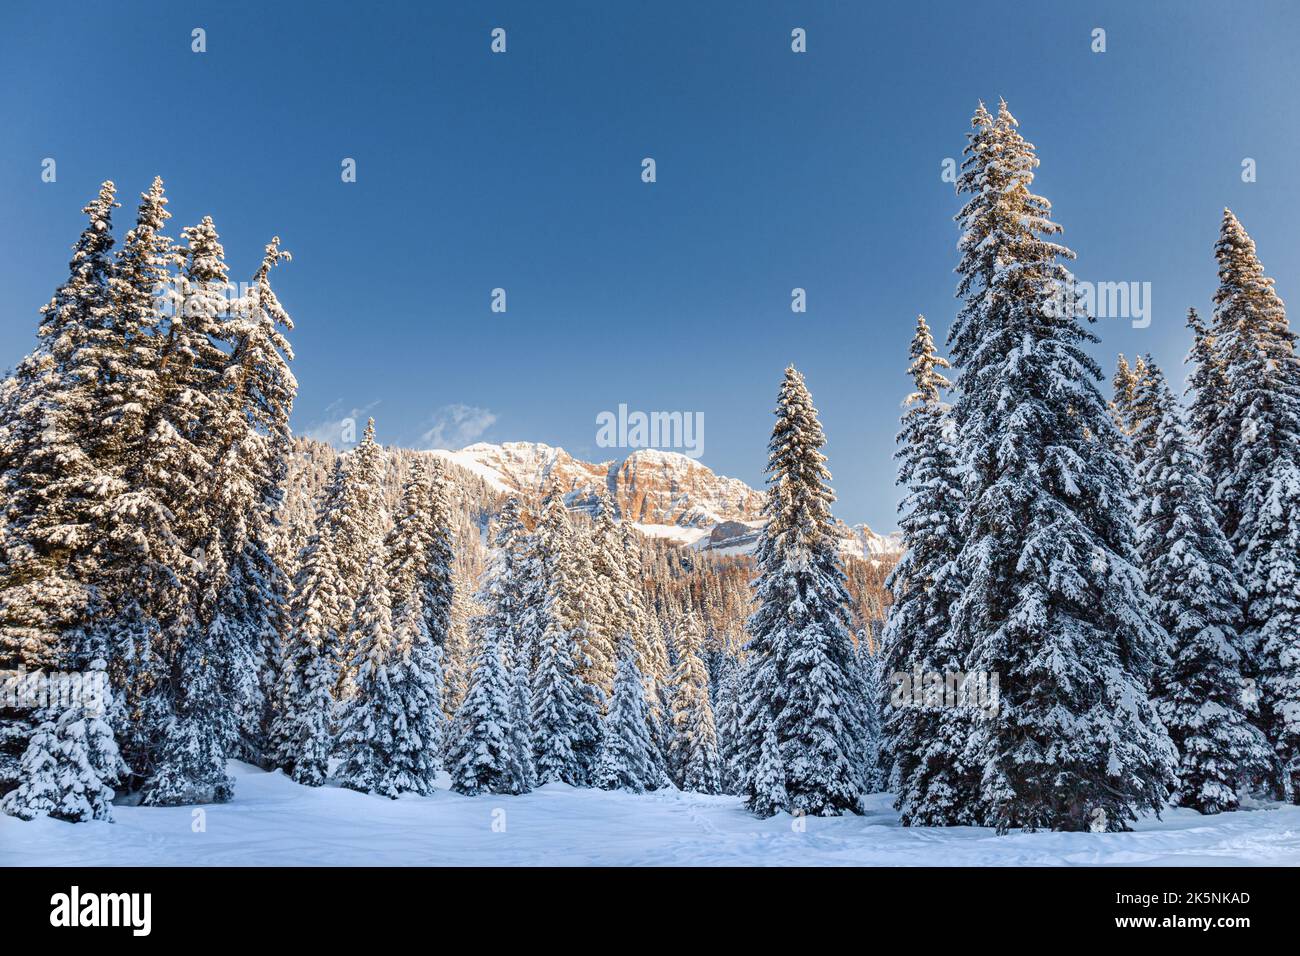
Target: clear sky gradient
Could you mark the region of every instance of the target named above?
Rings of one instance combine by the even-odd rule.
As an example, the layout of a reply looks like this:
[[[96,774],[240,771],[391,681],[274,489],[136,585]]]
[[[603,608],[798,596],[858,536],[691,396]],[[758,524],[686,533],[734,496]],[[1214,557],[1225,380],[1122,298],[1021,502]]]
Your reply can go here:
[[[957,196],[940,175],[945,157],[958,158],[976,101],[1005,97],[1042,160],[1037,186],[1053,203],[1083,280],[1151,282],[1151,327],[1103,319],[1099,356],[1150,351],[1179,378],[1189,304],[1208,312],[1216,280],[1212,248],[1225,204],[1242,218],[1285,299],[1298,283],[1300,6],[1292,3],[630,3],[66,3],[7,1],[0,13],[0,368],[30,349],[39,308],[63,278],[83,205],[104,178],[120,186],[119,237],[153,174],[166,179],[174,232],[213,214],[236,279],[247,279],[274,233],[295,256],[273,278],[296,322],[297,430],[318,431],[357,408],[375,414],[381,441],[412,446],[510,440],[544,441],[600,461],[624,453],[596,447],[596,414],[610,409],[704,413],[704,464],[760,486],[775,394],[787,362],[802,369],[823,416],[840,517],[886,530],[895,526],[892,449],[914,316],[923,311],[941,336],[953,318]],[[507,54],[489,52],[492,28],[507,29]],[[807,289],[808,313],[791,313],[791,288]],[[808,53],[790,52],[792,28],[807,30]],[[492,288],[506,288],[508,312],[489,311]],[[343,157],[357,160],[357,183],[340,181]],[[206,29],[207,53],[191,53],[192,28]],[[657,160],[657,183],[641,182],[642,158]],[[43,158],[57,159],[57,183],[41,182]],[[1093,28],[1106,29],[1106,53],[1091,52]],[[1257,182],[1243,183],[1241,161],[1256,160]]]

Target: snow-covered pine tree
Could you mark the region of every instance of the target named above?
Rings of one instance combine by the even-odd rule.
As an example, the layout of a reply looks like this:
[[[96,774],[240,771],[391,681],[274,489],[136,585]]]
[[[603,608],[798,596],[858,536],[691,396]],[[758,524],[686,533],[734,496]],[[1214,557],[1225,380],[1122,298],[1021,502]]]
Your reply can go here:
[[[595,786],[607,790],[621,789],[636,793],[657,789],[662,775],[653,758],[645,696],[644,678],[638,667],[639,650],[636,641],[626,632],[619,644],[618,664],[608,712],[605,717],[594,779]]]
[[[225,502],[230,518],[223,522],[224,544],[230,555],[230,567],[217,598],[215,627],[218,621],[226,632],[221,653],[223,694],[235,710],[234,738],[227,747],[229,754],[260,763],[264,760],[279,662],[287,626],[288,578],[274,549],[293,439],[289,425],[297,384],[288,364],[294,356],[285,335],[294,325],[269,284],[270,269],[292,256],[280,250],[277,236],[268,245],[232,328],[233,350],[226,376],[226,417],[222,463],[215,471],[211,503]]]
[[[1289,802],[1300,803],[1300,569],[1295,565],[1300,549],[1300,467],[1293,458],[1280,458],[1251,484],[1248,502],[1238,529],[1242,550],[1239,561],[1248,595],[1245,646],[1255,649],[1255,668],[1262,691],[1260,702],[1261,722],[1274,751],[1278,775],[1278,794]]]
[[[233,348],[217,393],[210,396],[203,433],[213,452],[203,497],[209,531],[202,561],[193,576],[199,593],[181,654],[201,646],[200,657],[214,673],[215,684],[201,693],[215,695],[197,708],[178,699],[178,719],[205,722],[193,732],[199,738],[220,728],[220,746],[211,751],[212,766],[200,774],[203,781],[216,780],[225,756],[262,761],[265,742],[267,658],[278,654],[287,586],[269,550],[290,441],[288,421],[296,384],[287,364],[291,352],[277,326],[292,326],[269,286],[268,270],[287,254],[279,252],[278,240],[270,244],[247,297],[237,302],[223,331]],[[190,675],[182,670],[178,687],[189,687]],[[193,743],[178,745],[181,753],[193,753]],[[175,794],[169,802],[187,802]],[[204,793],[209,785],[203,782],[197,792]]]
[[[607,695],[612,691],[616,667],[616,647],[623,635],[633,627],[631,585],[627,578],[627,566],[619,527],[615,522],[615,505],[604,487],[597,492],[597,504],[590,536],[592,579],[596,588],[590,606],[597,617],[593,622],[595,634],[588,651],[593,660],[587,677]]]
[[[429,632],[430,617],[445,627],[451,580],[449,528],[435,526],[439,520],[446,521],[445,509],[436,501],[434,484],[423,459],[416,458],[404,487],[398,517],[386,538],[384,548],[392,621],[396,632],[387,663],[389,685],[403,716],[396,723],[393,751],[386,771],[396,792],[431,793],[441,760],[447,726],[443,708],[443,646]],[[425,601],[442,602],[443,611],[428,615]]]
[[[534,560],[538,562],[530,600],[532,617],[530,624],[537,650],[532,686],[534,751],[535,766],[539,785],[558,779],[575,786],[587,785],[599,736],[599,713],[593,704],[590,686],[580,677],[579,666],[584,657],[586,627],[574,582],[572,533],[560,490],[554,487],[544,500],[542,514],[532,538]]]
[[[787,775],[775,729],[775,722],[769,715],[758,718],[766,723],[761,738],[758,757],[752,772],[746,779],[746,805],[755,815],[765,818],[789,809],[791,800],[785,786]]]
[[[502,656],[502,634],[496,627],[484,626],[479,629],[479,646],[470,675],[469,689],[455,717],[452,749],[449,760],[453,790],[469,795],[518,792],[519,775],[512,759],[510,729],[512,715],[511,676]]]
[[[720,793],[718,741],[710,699],[707,673],[700,655],[701,635],[698,620],[688,611],[679,622],[675,631],[679,658],[673,681],[672,736],[667,757],[669,769],[678,787],[683,790],[711,794]]]
[[[978,816],[986,826],[1065,829],[1122,829],[1143,810],[1159,810],[1173,778],[1174,749],[1146,694],[1154,672],[1165,660],[1165,635],[1135,564],[1134,533],[1128,498],[1133,478],[1114,422],[1096,385],[1102,373],[1084,348],[1096,338],[1083,327],[1069,272],[1058,260],[1074,254],[1046,237],[1059,233],[1047,200],[1030,192],[1038,159],[1003,102],[996,121],[979,105],[957,189],[971,197],[957,217],[961,227],[958,297],[965,299],[949,337],[952,360],[960,375],[955,414],[965,481],[964,544],[958,561],[966,584],[952,616],[952,646],[969,649],[965,671],[999,676],[1001,693],[997,719],[974,720],[966,760],[982,770]]]
[[[448,483],[442,461],[417,457],[412,466],[403,493],[399,511],[385,545],[396,620],[409,600],[418,600],[430,640],[444,653],[450,628],[454,594],[455,551]]]
[[[1126,449],[1136,468],[1151,449],[1150,432],[1143,426],[1159,417],[1159,412],[1150,405],[1149,392],[1143,388],[1147,378],[1146,356],[1139,356],[1130,368],[1121,354],[1114,380],[1115,397],[1111,405],[1119,430],[1128,441],[1127,446],[1121,442],[1120,447]]]
[[[533,754],[531,675],[527,665],[521,658],[512,662],[511,676],[510,719],[507,732],[507,741],[512,779],[512,793],[524,793],[531,791],[538,784]]]
[[[57,670],[104,669],[107,650],[96,622],[105,604],[101,588],[105,558],[99,536],[114,482],[97,450],[107,425],[96,418],[101,382],[120,355],[113,329],[111,210],[116,206],[114,185],[107,181],[84,211],[89,221],[74,248],[69,277],[42,312],[38,348],[21,363],[7,393],[8,414],[0,457],[4,465],[0,547],[0,667]],[[0,711],[0,789],[21,782],[5,801],[5,812],[26,816],[56,811],[69,819],[107,818],[105,789],[117,780],[123,766],[108,722],[77,704],[43,714],[11,709]]]
[[[191,626],[180,644],[173,677],[173,719],[166,723],[156,766],[144,789],[143,804],[150,806],[173,806],[228,802],[234,795],[234,781],[226,772],[227,751],[235,735],[236,713],[221,684],[231,643],[224,623],[210,608],[218,599],[220,586],[226,574],[225,557],[215,531],[206,555],[200,579],[207,583],[196,603],[195,621],[214,621],[216,627]]]
[[[1261,721],[1275,752],[1280,774],[1278,791],[1288,800],[1300,801],[1300,570],[1296,557],[1300,550],[1300,359],[1282,302],[1257,257],[1255,245],[1235,216],[1226,209],[1216,250],[1220,282],[1216,295],[1209,375],[1222,375],[1224,402],[1205,444],[1210,451],[1225,450],[1230,456],[1215,491],[1224,530],[1232,544],[1248,597],[1243,638],[1261,683]]]
[[[94,545],[92,527],[104,478],[86,446],[86,418],[93,414],[104,331],[114,309],[110,285],[113,268],[111,222],[116,187],[107,181],[83,211],[89,221],[75,246],[69,276],[42,311],[38,348],[17,367],[4,458],[7,469],[3,476],[4,550],[0,583],[0,659],[9,666],[56,667],[65,651],[63,633],[76,633],[90,618],[96,599],[97,559],[88,554]]]
[[[606,685],[612,684],[614,652],[604,630],[610,620],[609,609],[601,604],[605,592],[596,576],[594,557],[595,542],[587,526],[568,520],[561,489],[556,484],[547,497],[559,503],[559,514],[565,517],[567,527],[563,533],[551,536],[551,540],[558,543],[558,550],[548,552],[549,560],[542,561],[542,569],[551,585],[562,596],[555,606],[562,620],[568,622],[583,702],[577,712],[575,747],[585,778],[589,780],[594,769],[600,734],[601,716],[606,710]]]
[[[364,586],[355,608],[348,641],[356,650],[357,670],[352,694],[338,704],[339,730],[336,749],[340,762],[337,773],[340,784],[351,789],[396,798],[399,794],[396,758],[402,748],[400,738],[405,729],[407,712],[394,681],[393,664],[395,638],[386,570],[380,557],[374,556],[367,567]]]
[[[441,769],[447,731],[442,704],[443,692],[442,649],[430,639],[420,600],[406,602],[395,622],[395,639],[388,664],[389,678],[400,712],[396,727],[394,746],[388,767],[390,780],[397,791],[428,794],[433,792],[437,775]]]
[[[47,709],[22,756],[19,775],[20,785],[0,798],[0,810],[23,819],[49,816],[71,822],[112,821],[111,803],[114,793],[112,785],[128,771],[120,756],[112,730],[104,718],[101,703],[88,703],[83,701],[65,709]],[[103,662],[99,660],[89,673],[103,673]]]
[[[343,599],[340,609],[346,616],[339,665],[339,681],[335,695],[342,700],[351,694],[351,682],[359,662],[354,659],[360,648],[350,643],[350,632],[345,624],[351,619],[368,571],[369,560],[380,553],[388,522],[382,488],[384,449],[376,443],[374,418],[369,418],[362,439],[347,457],[337,505],[330,513],[336,559],[338,563]]]
[[[1116,371],[1112,381],[1114,397],[1111,403],[1111,409],[1118,429],[1126,435],[1132,434],[1129,428],[1129,419],[1135,400],[1137,388],[1140,377],[1122,353],[1118,356]]]
[[[386,538],[384,549],[389,577],[388,582],[395,614],[415,595],[429,569],[428,564],[433,544],[432,517],[432,489],[425,457],[415,457],[402,488],[400,504]]]
[[[449,756],[454,788],[466,793],[524,793],[533,786],[531,723],[531,702],[524,644],[528,613],[524,549],[527,533],[521,519],[517,497],[508,498],[494,527],[492,558],[477,600],[486,610],[472,622],[478,648],[471,666],[467,690],[454,718]]]
[[[881,729],[885,698],[881,679],[882,655],[872,653],[865,635],[860,635],[857,643],[855,660],[861,696],[865,733],[863,749],[864,775],[864,793],[880,793],[887,789],[882,769],[881,750]]]
[[[503,667],[507,673],[509,701],[507,718],[504,722],[506,760],[511,782],[499,792],[525,793],[532,789],[536,782],[532,750],[533,744],[529,629],[532,619],[530,604],[532,566],[527,529],[523,523],[518,499],[512,495],[506,501],[496,521],[491,562],[477,598],[486,611],[472,623],[482,645],[488,631],[495,632]]]
[[[170,620],[160,631],[165,644],[160,656],[169,672],[160,687],[169,690],[173,719],[166,723],[152,776],[144,786],[146,804],[163,805],[225,801],[233,795],[233,780],[225,774],[225,761],[238,740],[235,704],[229,695],[234,673],[256,686],[256,669],[244,652],[242,634],[229,618],[218,621],[223,593],[236,554],[227,537],[231,520],[243,521],[244,507],[227,496],[247,476],[233,452],[245,426],[241,423],[232,431],[234,401],[227,380],[234,340],[235,311],[230,308],[228,271],[219,237],[210,216],[182,232],[187,244],[179,281],[181,312],[169,325],[159,364],[168,368],[157,421],[152,430],[144,479],[171,511],[170,528],[188,559],[177,570],[178,588],[167,597],[170,604],[159,616]]]
[[[1239,805],[1238,788],[1251,780],[1266,778],[1273,756],[1263,735],[1250,722],[1241,671],[1240,607],[1245,595],[1238,582],[1231,550],[1220,529],[1201,460],[1186,436],[1177,403],[1159,367],[1148,358],[1143,380],[1138,384],[1135,398],[1154,414],[1140,425],[1134,437],[1149,450],[1137,470],[1139,497],[1139,552],[1150,592],[1159,610],[1160,622],[1171,638],[1172,665],[1158,674],[1157,709],[1179,752],[1177,803],[1208,814],[1234,809]]]
[[[336,465],[332,486],[321,506],[316,528],[302,556],[290,614],[290,630],[281,662],[275,714],[271,730],[271,757],[274,764],[289,773],[297,782],[319,787],[326,778],[332,740],[332,692],[337,683],[341,636],[338,629],[345,600],[329,517],[341,494],[344,466],[341,459]]]
[[[924,673],[956,674],[964,672],[966,648],[954,644],[950,630],[951,609],[961,594],[963,581],[956,559],[961,547],[961,522],[964,502],[950,411],[941,394],[950,385],[940,370],[950,366],[936,351],[933,336],[921,315],[909,350],[915,390],[907,399],[898,438],[898,483],[907,489],[898,509],[905,553],[886,581],[894,596],[883,631],[881,671],[886,675]],[[962,709],[912,706],[910,702],[892,701],[882,714],[882,749],[891,768],[891,785],[904,825],[942,826],[969,823],[979,770],[966,763],[964,752],[969,739],[971,715]]]
[[[117,478],[106,506],[101,530],[104,619],[101,626],[109,649],[109,676],[122,705],[114,711],[122,715],[117,731],[122,753],[132,771],[129,784],[135,790],[152,774],[156,745],[164,736],[163,722],[171,718],[163,626],[178,623],[164,612],[178,604],[179,570],[189,566],[189,559],[172,530],[174,516],[145,474],[153,450],[148,441],[164,405],[162,352],[167,338],[167,312],[177,309],[179,296],[174,273],[183,260],[172,240],[163,231],[170,216],[161,178],[155,178],[149,190],[141,195],[135,226],[127,232],[117,256],[110,282],[114,303],[112,324],[117,355],[99,393],[99,407],[93,416],[105,425],[97,451]]]
[[[619,527],[623,570],[621,575],[623,614],[626,625],[638,647],[638,668],[644,679],[647,720],[651,742],[651,756],[661,783],[667,776],[664,752],[667,746],[667,712],[660,702],[669,689],[671,675],[661,629],[650,610],[643,580],[644,574],[637,534],[625,520]]]
[[[1223,362],[1216,346],[1216,335],[1205,324],[1194,307],[1188,310],[1187,325],[1193,336],[1193,343],[1186,360],[1192,367],[1188,379],[1189,405],[1188,424],[1200,450],[1211,490],[1216,489],[1228,473],[1232,459],[1232,448],[1221,446],[1230,436],[1218,427],[1220,419],[1228,407],[1228,386]]]
[[[864,723],[856,682],[853,645],[849,629],[849,600],[830,511],[833,498],[821,448],[826,442],[811,397],[799,372],[789,366],[781,386],[767,469],[769,488],[764,510],[767,521],[758,541],[756,598],[759,606],[748,620],[750,668],[744,719],[747,805],[756,813],[773,810],[772,797],[778,792],[762,774],[771,773],[779,757],[789,809],[819,816],[861,811]],[[769,731],[774,735],[780,753],[764,755]]]
[[[1255,244],[1235,216],[1225,208],[1219,239],[1215,247],[1220,283],[1214,297],[1215,311],[1208,347],[1213,352],[1205,374],[1222,376],[1222,404],[1206,442],[1211,449],[1225,449],[1228,455],[1215,495],[1224,519],[1224,530],[1242,557],[1242,541],[1236,532],[1249,505],[1250,485],[1280,459],[1294,456],[1300,409],[1300,358],[1295,355],[1296,336],[1289,328],[1284,305],[1258,259]]]
[[[742,691],[745,677],[744,663],[735,657],[728,656],[724,661],[715,711],[717,733],[719,744],[719,780],[721,793],[739,794],[743,785],[744,774],[741,750]]]

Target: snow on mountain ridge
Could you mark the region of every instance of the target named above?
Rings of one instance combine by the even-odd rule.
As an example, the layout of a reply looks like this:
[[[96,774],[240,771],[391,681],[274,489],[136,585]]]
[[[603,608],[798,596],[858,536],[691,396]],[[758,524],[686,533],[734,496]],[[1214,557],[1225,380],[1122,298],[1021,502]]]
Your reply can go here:
[[[693,459],[679,453],[654,449],[637,449],[624,457],[594,464],[574,458],[562,448],[531,442],[507,442],[499,444],[477,443],[456,451],[435,451],[440,456],[483,478],[498,491],[536,496],[546,493],[552,482],[558,483],[570,507],[593,510],[598,489],[602,487],[611,495],[622,517],[644,524],[708,527],[725,520],[754,520],[762,507],[762,495],[741,481],[716,474]]]
[[[695,549],[736,554],[751,553],[763,522],[761,511],[765,495],[742,481],[717,474],[698,461],[680,453],[658,449],[636,449],[622,458],[596,463],[576,459],[562,448],[538,442],[477,443],[455,451],[438,450],[433,453],[477,476],[498,492],[535,499],[546,493],[552,482],[558,483],[570,508],[591,512],[596,506],[598,490],[603,486],[613,500],[621,517],[631,521],[644,534],[671,539]],[[870,560],[902,551],[898,533],[879,535],[863,523],[852,527],[841,522],[836,524],[842,552]]]

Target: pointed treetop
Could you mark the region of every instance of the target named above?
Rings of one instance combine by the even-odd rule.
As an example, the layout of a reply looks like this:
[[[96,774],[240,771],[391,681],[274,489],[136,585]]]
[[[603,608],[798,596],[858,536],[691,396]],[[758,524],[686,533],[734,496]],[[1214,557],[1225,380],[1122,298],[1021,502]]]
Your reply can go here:
[[[269,274],[271,268],[278,264],[281,260],[292,261],[292,254],[287,251],[281,251],[279,247],[280,237],[275,235],[270,242],[265,246],[264,257],[254,277],[254,282],[259,283],[266,279]]]
[[[166,209],[168,201],[165,195],[162,177],[155,176],[148,191],[141,194],[137,214],[137,230],[146,229],[156,233],[165,227],[166,220],[171,219],[171,215]]]
[[[912,362],[908,370],[915,384],[916,391],[908,400],[908,405],[914,402],[933,403],[938,401],[941,390],[950,387],[950,383],[937,369],[950,367],[950,363],[944,358],[936,354],[935,345],[932,335],[923,315],[917,315],[917,327],[909,352]]]
[[[1163,372],[1150,352],[1138,357],[1135,368],[1139,383],[1149,383],[1150,387],[1161,393],[1167,392],[1172,395]]]
[[[802,375],[791,365],[785,371],[775,414],[777,418],[769,445],[769,460],[766,470],[771,493],[764,511],[770,516],[769,533],[778,538],[787,533],[793,533],[797,541],[810,546],[821,546],[830,534],[831,517],[830,506],[835,499],[828,483],[831,476],[825,465],[826,457],[821,451],[826,440],[813,402]]]
[[[110,180],[102,183],[97,197],[83,208],[82,212],[91,218],[91,228],[99,232],[107,232],[111,227],[111,209],[121,206],[115,199],[116,188],[114,182]]]
[[[224,259],[224,251],[211,216],[205,216],[198,225],[186,227],[181,232],[187,243],[188,272],[191,279],[197,282],[227,282],[228,268]]]
[[[512,495],[506,499],[493,525],[494,534],[491,540],[499,548],[511,547],[520,535],[526,532],[522,519],[518,496]]]
[[[1274,280],[1266,276],[1257,255],[1255,243],[1241,223],[1229,209],[1225,209],[1219,239],[1215,247],[1215,254],[1219,264],[1219,275],[1222,283],[1231,284],[1248,293],[1260,293],[1272,299],[1277,299],[1273,290]],[[1221,303],[1226,296],[1222,288],[1216,298],[1216,304]],[[1282,303],[1278,299],[1275,304],[1280,308]]]

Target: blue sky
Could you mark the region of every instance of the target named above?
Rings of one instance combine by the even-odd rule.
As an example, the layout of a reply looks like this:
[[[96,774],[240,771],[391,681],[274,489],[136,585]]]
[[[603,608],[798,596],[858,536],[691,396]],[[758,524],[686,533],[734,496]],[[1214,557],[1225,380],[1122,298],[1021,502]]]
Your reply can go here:
[[[943,159],[958,156],[975,102],[1005,97],[1042,158],[1038,187],[1053,203],[1083,280],[1151,282],[1152,325],[1102,320],[1100,357],[1151,350],[1175,376],[1186,348],[1185,308],[1208,310],[1216,279],[1212,251],[1223,206],[1232,206],[1251,233],[1285,300],[1300,278],[1300,181],[1297,177],[1300,7],[1285,3],[908,3],[660,3],[4,3],[0,26],[0,367],[29,350],[39,308],[63,277],[84,202],[110,177],[124,199],[119,236],[153,174],[166,179],[175,229],[213,214],[236,279],[248,277],[273,233],[295,257],[274,279],[296,321],[297,429],[307,433],[358,408],[370,410],[386,443],[542,440],[599,461],[622,453],[596,447],[596,415],[608,409],[703,412],[705,464],[759,486],[774,399],[785,364],[801,368],[821,410],[842,518],[894,527],[893,443],[914,316],[923,311],[942,335],[953,317],[957,197],[941,177]],[[492,28],[507,30],[507,53],[489,52]],[[806,29],[808,53],[790,52],[792,28]],[[807,289],[807,313],[790,312],[793,287]],[[506,289],[508,312],[490,312],[491,289]],[[57,159],[57,183],[41,182],[43,158]],[[206,29],[207,53],[191,52],[192,28]],[[641,182],[642,158],[656,159],[657,183]],[[357,160],[357,182],[341,182],[342,158]],[[1106,29],[1106,53],[1091,52],[1093,28]],[[1258,181],[1243,183],[1241,161],[1255,159]]]

